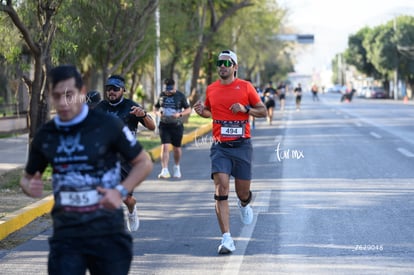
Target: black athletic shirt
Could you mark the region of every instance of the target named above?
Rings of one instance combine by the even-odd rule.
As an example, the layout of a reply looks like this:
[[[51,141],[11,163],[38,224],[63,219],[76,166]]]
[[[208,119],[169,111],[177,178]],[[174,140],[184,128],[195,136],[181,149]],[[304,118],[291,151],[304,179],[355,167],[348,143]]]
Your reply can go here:
[[[136,134],[138,123],[140,123],[145,126],[143,118],[136,117],[134,114],[130,114],[132,106],[142,107],[130,99],[124,98],[123,97],[122,101],[115,105],[112,104],[106,100],[101,101],[96,107],[95,109],[101,111],[114,115],[120,118],[128,127],[134,134]]]
[[[106,100],[101,101],[95,108],[95,110],[102,111],[109,114],[117,117],[121,119],[130,130],[135,137],[136,135],[138,123],[140,123],[145,126],[143,118],[136,117],[134,114],[130,114],[131,108],[132,106],[136,106],[141,107],[140,105],[129,99],[123,97],[121,101],[115,105]],[[132,168],[132,167],[128,162],[121,158],[121,180],[125,179]]]
[[[122,155],[126,160],[132,160],[142,151],[142,147],[120,119],[94,110],[90,110],[84,105],[82,112],[77,118],[77,122],[65,126],[56,117],[42,126],[34,138],[30,149],[26,172],[32,175],[38,171],[43,172],[50,162],[53,172],[52,180],[55,203],[52,210],[54,238],[77,237],[104,235],[124,231],[124,221],[122,208],[110,211],[98,207],[99,196],[96,192],[96,187],[113,188],[120,183],[120,164],[118,154]]]
[[[181,113],[182,109],[186,109],[190,107],[190,106],[184,94],[178,90],[172,95],[168,95],[164,92],[161,93],[158,100],[154,106],[160,110],[164,114],[161,118],[161,122],[169,124],[176,124],[177,122],[181,122],[181,118],[175,118],[172,116],[176,113]]]

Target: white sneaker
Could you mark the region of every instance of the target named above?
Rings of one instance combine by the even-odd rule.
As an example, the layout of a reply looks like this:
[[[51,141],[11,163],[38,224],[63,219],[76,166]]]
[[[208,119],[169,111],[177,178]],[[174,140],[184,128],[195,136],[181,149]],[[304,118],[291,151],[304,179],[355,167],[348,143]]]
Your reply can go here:
[[[171,177],[171,176],[167,168],[164,169],[163,168],[161,172],[158,176],[158,178],[163,179],[167,179]]]
[[[221,254],[228,254],[233,252],[234,250],[235,252],[235,246],[233,241],[229,233],[228,233],[223,234],[223,235],[221,243],[218,248],[218,253]]]
[[[135,231],[137,231],[139,227],[140,223],[137,211],[137,209],[136,205],[134,205],[134,209],[132,213],[129,212],[129,210],[127,210],[128,212],[128,218],[127,227],[130,232]]]
[[[179,165],[175,165],[174,168],[173,177],[176,178],[181,178],[180,166]]]
[[[240,210],[240,214],[241,220],[245,225],[248,225],[252,223],[253,219],[253,211],[250,205],[246,205],[245,207],[242,206],[240,200],[238,202],[238,206]]]

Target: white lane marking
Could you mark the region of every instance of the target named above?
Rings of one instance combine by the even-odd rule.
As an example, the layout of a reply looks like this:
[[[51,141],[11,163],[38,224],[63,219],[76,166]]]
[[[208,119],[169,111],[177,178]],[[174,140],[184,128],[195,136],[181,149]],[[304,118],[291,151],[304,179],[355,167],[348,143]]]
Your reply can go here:
[[[281,139],[282,141],[283,136],[279,135],[276,135],[274,141],[276,142],[280,142]]]
[[[370,135],[378,139],[382,138],[382,136],[374,132],[370,132]]]
[[[402,154],[407,157],[414,157],[414,153],[413,153],[410,151],[404,148],[397,148],[397,152],[398,151]]]
[[[271,195],[271,191],[261,191],[257,193],[257,194],[252,205],[254,213],[254,218],[252,224],[248,225],[244,225],[238,238],[234,238],[234,236],[232,236],[235,241],[236,251],[229,255],[227,262],[224,266],[221,274],[226,275],[236,275],[240,273],[240,270],[246,250],[255,228],[257,221],[258,215],[261,213],[267,212],[269,208],[269,204]]]
[[[355,122],[354,124],[356,125],[354,126],[361,127],[363,126],[363,124],[359,122]]]

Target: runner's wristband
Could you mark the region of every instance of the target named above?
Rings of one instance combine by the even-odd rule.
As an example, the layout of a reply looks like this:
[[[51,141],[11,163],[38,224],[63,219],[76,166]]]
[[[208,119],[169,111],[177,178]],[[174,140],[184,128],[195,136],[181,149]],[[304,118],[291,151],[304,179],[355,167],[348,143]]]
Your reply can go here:
[[[136,117],[139,118],[143,118],[147,117],[147,112],[145,112],[144,116]]]
[[[247,105],[243,106],[245,107],[246,111],[245,113],[249,113],[251,108],[251,107]]]

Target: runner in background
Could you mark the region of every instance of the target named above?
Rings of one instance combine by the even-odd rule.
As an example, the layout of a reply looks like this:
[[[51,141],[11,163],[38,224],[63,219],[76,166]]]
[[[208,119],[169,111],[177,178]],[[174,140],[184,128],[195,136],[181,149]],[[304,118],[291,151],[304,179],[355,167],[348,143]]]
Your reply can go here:
[[[106,80],[105,87],[106,99],[101,101],[96,107],[96,109],[113,115],[121,119],[127,126],[133,136],[135,137],[138,129],[138,125],[140,122],[143,126],[152,131],[156,128],[154,120],[152,118],[145,110],[142,106],[131,100],[124,97],[124,93],[126,92],[125,85],[125,80],[122,76],[116,75],[112,75]],[[124,201],[124,202],[128,209],[128,213],[127,226],[130,231],[137,231],[139,227],[139,218],[137,208],[137,203],[135,198],[133,195],[133,189]],[[127,161],[123,160],[121,163],[121,175],[122,179],[125,179],[132,167]]]

